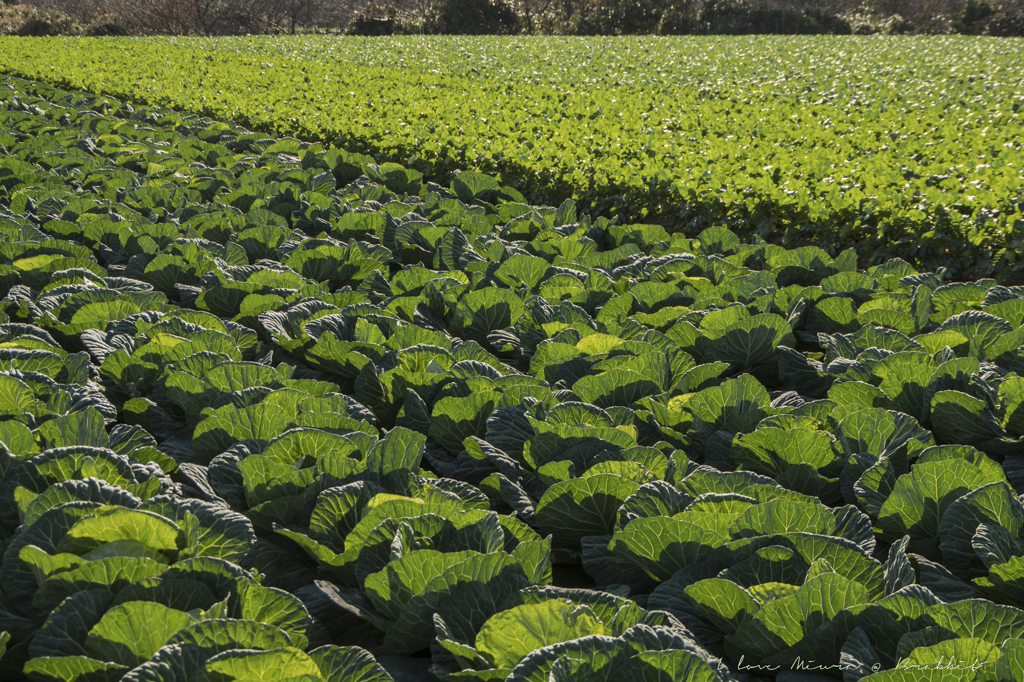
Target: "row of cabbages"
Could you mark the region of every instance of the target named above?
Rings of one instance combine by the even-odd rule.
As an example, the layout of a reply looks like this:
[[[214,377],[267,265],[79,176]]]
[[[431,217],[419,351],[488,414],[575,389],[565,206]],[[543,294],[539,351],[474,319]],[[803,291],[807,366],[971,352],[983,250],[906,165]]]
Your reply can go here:
[[[1024,291],[987,281],[951,284],[896,260],[860,273],[851,254],[742,243],[723,227],[688,239],[652,225],[618,225],[577,216],[575,206],[531,207],[491,178],[466,171],[442,188],[407,169],[293,140],[266,139],[221,123],[8,80],[0,136],[0,443],[0,628],[10,633],[3,669],[38,680],[399,680],[434,675],[451,680],[728,680],[810,669],[844,679],[1019,680],[1024,648],[1024,507],[1016,494],[1022,487]],[[977,670],[927,672],[943,660],[978,660]]]

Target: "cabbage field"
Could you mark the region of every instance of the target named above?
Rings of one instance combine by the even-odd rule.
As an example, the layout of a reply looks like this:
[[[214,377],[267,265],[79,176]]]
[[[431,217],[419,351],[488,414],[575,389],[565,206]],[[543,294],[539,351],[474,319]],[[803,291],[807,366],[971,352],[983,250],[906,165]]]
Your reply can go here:
[[[252,129],[332,143],[444,179],[454,170],[475,169],[519,190],[531,203],[554,205],[571,198],[582,211],[697,233],[708,226],[727,225],[745,239],[755,234],[780,245],[855,246],[863,266],[880,264],[895,256],[969,279],[1021,269],[1024,252],[1024,39],[920,36],[671,38],[465,37],[411,36],[392,38],[260,36],[235,38],[35,39],[0,41],[0,72],[238,122]]]
[[[437,154],[381,151],[400,137],[379,131],[346,149],[315,138],[284,98],[262,97],[237,69],[253,111],[144,105],[150,68],[126,68],[149,45],[184,98],[205,92],[172,71],[193,58],[219,70],[252,41],[267,40],[259,59],[274,62],[273,39],[181,41],[69,41],[50,72],[0,80],[0,681],[120,682],[1024,682],[1024,289],[1002,279],[950,280],[951,270],[878,254],[857,232],[820,246],[776,243],[737,217],[690,206],[709,226],[605,214],[577,192],[549,205],[527,176],[483,166],[445,141]],[[906,183],[938,192],[914,198],[925,221],[949,201],[978,201],[961,218],[1007,246],[1020,219],[1019,72],[1009,73],[1011,41],[905,42],[995,60],[977,97],[978,68],[962,74],[962,91],[919,94],[1004,123],[983,131],[959,122],[961,135],[918,164],[964,164],[963,173],[930,183],[906,165]],[[0,71],[20,73],[53,42],[0,41]],[[947,234],[952,270],[992,246]],[[917,236],[893,248],[931,249],[940,238],[898,221],[878,223]],[[396,56],[391,72],[437,85]],[[981,164],[975,134],[999,144]],[[93,46],[95,57],[74,64],[79,46]],[[904,42],[849,42],[891,51]],[[830,211],[808,192],[804,209]],[[836,99],[852,96],[837,80]]]

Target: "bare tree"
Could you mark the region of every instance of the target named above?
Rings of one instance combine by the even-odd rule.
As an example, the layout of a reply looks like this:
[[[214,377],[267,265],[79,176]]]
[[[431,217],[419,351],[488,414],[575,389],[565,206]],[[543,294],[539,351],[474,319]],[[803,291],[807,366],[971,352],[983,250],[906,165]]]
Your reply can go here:
[[[86,24],[116,16],[131,32],[163,34],[218,35],[244,33],[286,32],[293,33],[301,26],[316,24],[330,15],[328,8],[345,3],[331,0],[21,0],[26,4],[45,10],[58,10]]]
[[[262,26],[261,32],[286,33],[295,34],[300,26],[307,26],[316,25],[329,18],[330,13],[328,10],[331,4],[328,0],[253,0],[253,7],[250,13],[253,17],[258,17]]]
[[[278,3],[284,18],[284,23],[282,28],[286,29],[288,33],[295,34],[298,25],[312,25],[323,8],[324,0],[282,0]]]
[[[552,6],[553,0],[518,0],[516,5],[520,14],[523,18],[525,33],[530,34],[535,33],[538,18],[546,13]]]
[[[147,34],[219,35],[245,33],[295,33],[303,26],[344,26],[356,14],[372,7],[393,17],[405,27],[424,26],[438,0],[16,0],[43,10],[56,10],[71,16],[84,25],[116,18],[129,32]],[[943,20],[947,23],[963,9],[966,0],[746,0],[752,5],[778,9],[790,8],[823,11],[835,14],[859,13],[877,17],[899,15],[910,24],[912,30],[936,31]],[[527,33],[558,32],[573,24],[597,4],[615,4],[610,0],[506,0],[515,6]],[[992,0],[993,5],[1015,5],[1018,0]],[[709,0],[684,0],[701,6]],[[664,0],[663,4],[674,4],[669,0]]]

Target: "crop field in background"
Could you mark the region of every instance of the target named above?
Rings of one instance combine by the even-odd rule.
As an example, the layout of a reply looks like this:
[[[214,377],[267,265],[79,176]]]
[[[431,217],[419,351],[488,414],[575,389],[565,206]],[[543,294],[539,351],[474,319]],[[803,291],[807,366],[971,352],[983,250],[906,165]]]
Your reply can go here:
[[[1024,150],[1024,40],[961,37],[525,38],[415,37],[372,39],[329,36],[261,37],[207,39],[4,39],[0,53],[1,72],[239,122],[254,129],[327,142],[423,171],[443,183],[454,169],[478,169],[521,191],[531,202],[557,205],[569,197],[585,212],[688,231],[689,237],[711,225],[726,225],[745,236],[756,233],[774,243],[823,245],[832,254],[852,244],[866,266],[896,255],[933,270],[941,264],[961,279],[1008,271],[1024,252]]]
[[[505,42],[459,39],[356,41],[321,39],[0,41],[0,72],[0,94],[0,681],[68,682],[822,682],[1024,682],[1024,288],[994,277],[950,282],[975,270],[1006,276],[1020,226],[1020,42],[985,40],[711,41],[716,59],[686,40],[512,40]],[[527,52],[552,48],[533,73]],[[651,186],[653,171],[678,174]]]

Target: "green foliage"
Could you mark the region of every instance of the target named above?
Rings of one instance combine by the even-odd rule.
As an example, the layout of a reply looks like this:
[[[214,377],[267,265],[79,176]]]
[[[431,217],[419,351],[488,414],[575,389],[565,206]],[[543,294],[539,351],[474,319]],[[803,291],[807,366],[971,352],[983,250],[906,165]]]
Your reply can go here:
[[[423,26],[423,31],[427,33],[450,35],[512,35],[520,32],[520,20],[513,7],[504,0],[437,0],[430,4]]]
[[[396,9],[390,5],[382,6],[371,2],[353,15],[345,29],[345,33],[352,35],[369,36],[378,36],[399,34],[404,32],[404,26],[398,18]]]
[[[705,3],[700,16],[701,28],[699,32],[714,35],[773,34],[779,35],[796,34],[810,34],[849,35],[854,31],[847,20],[824,9],[813,8],[777,7],[770,8],[764,5],[751,3],[746,0],[714,0]]]
[[[997,10],[995,6],[987,0],[965,0],[963,7],[956,17],[954,23],[958,33],[973,35],[987,33],[987,22],[995,15]]]
[[[850,27],[853,35],[893,35],[904,34],[913,32],[914,27],[906,18],[899,14],[883,14],[878,11],[876,3],[868,1],[862,3],[841,17]],[[948,24],[948,19],[940,15],[935,18],[937,27],[936,33],[949,33],[949,29],[943,30],[944,24]]]
[[[670,3],[659,0],[610,0],[585,5],[585,9],[581,11],[578,17],[574,17],[567,32],[577,35],[639,35],[656,33],[665,13],[669,10]]]
[[[113,15],[104,15],[84,28],[83,35],[90,36],[126,36],[131,34],[131,30],[120,17]]]
[[[621,223],[582,214],[574,201],[536,206],[502,178],[467,169],[437,185],[421,157],[404,165],[187,114],[9,78],[0,95],[0,270],[5,288],[0,317],[0,669],[40,680],[288,680],[347,682],[426,678],[523,681],[636,680],[723,682],[753,660],[780,668],[811,660],[877,679],[912,679],[899,665],[935,665],[952,657],[976,657],[980,680],[1018,680],[1024,635],[1024,290],[988,279],[954,283],[895,258],[858,272],[855,251],[783,247],[715,223],[691,237],[654,223]]]
[[[12,33],[19,36],[31,36],[38,37],[47,36],[78,35],[82,30],[73,17],[58,11],[33,11],[25,19]]]
[[[1014,3],[1004,2],[989,20],[987,26],[988,35],[1003,37],[1024,37],[1024,8]]]
[[[1019,266],[1020,190],[1014,158],[1019,130],[1014,93],[1018,86],[1011,43],[996,41],[966,41],[919,39],[881,43],[868,38],[843,38],[845,60],[833,58],[837,43],[813,38],[779,37],[760,42],[722,37],[721,59],[705,61],[702,41],[685,39],[564,39],[555,41],[438,36],[423,50],[412,36],[371,42],[309,36],[287,41],[271,37],[245,38],[240,47],[153,39],[138,43],[70,42],[54,51],[35,44],[3,51],[0,69],[42,79],[59,72],[65,84],[91,85],[118,96],[172,104],[178,108],[240,121],[269,133],[280,131],[345,147],[306,180],[350,182],[366,171],[394,192],[418,194],[431,182],[450,187],[454,170],[473,170],[497,177],[525,203],[560,205],[571,198],[579,215],[618,217],[622,223],[659,224],[670,238],[692,236],[713,225],[727,225],[746,239],[755,234],[776,244],[816,243],[835,256],[840,245],[853,245],[863,267],[898,256],[925,269],[1004,277]],[[820,65],[820,79],[848,84],[828,98],[804,75],[776,83],[778,70],[796,73],[808,61]],[[230,198],[231,205],[248,209],[254,203],[282,219],[299,197],[268,203],[249,188]],[[959,79],[944,64],[972,74],[979,62],[1005,75],[991,84],[979,77]],[[907,88],[920,86],[938,94],[928,101],[906,100]],[[253,53],[281,57],[270,70],[245,60]],[[763,123],[739,115],[756,107],[771,112]],[[173,282],[189,286],[201,266],[196,265]],[[247,238],[239,242],[251,260],[263,257]],[[642,246],[645,252],[663,254],[662,237]],[[215,191],[219,180],[208,178],[191,191]],[[157,180],[173,172],[154,160],[151,171]],[[536,60],[554,59],[560,67],[537,72]],[[534,229],[520,212],[511,231]],[[952,126],[957,117],[977,118],[977,127]],[[335,258],[326,254],[306,267],[329,267]],[[314,235],[318,208],[301,222]],[[253,93],[271,93],[276,105],[268,108]],[[793,270],[785,284],[812,282]],[[385,90],[371,85],[384,77],[393,85]],[[623,235],[617,245],[627,249],[634,238]],[[991,101],[1010,102],[1005,109],[987,106]],[[556,249],[557,240],[546,238],[545,250]],[[869,153],[871,170],[857,164]],[[594,249],[585,239],[572,249]],[[495,205],[497,194],[481,200]]]

